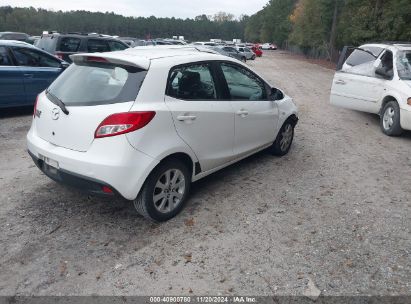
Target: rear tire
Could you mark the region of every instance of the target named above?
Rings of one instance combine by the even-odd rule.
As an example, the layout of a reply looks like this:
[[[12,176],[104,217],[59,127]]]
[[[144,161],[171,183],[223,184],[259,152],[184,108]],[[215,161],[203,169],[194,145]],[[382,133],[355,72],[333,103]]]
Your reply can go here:
[[[256,56],[254,54],[251,59],[254,60],[256,59]]]
[[[134,203],[135,208],[140,214],[146,218],[156,222],[162,222],[167,221],[176,216],[183,208],[189,194],[191,179],[191,175],[186,165],[179,160],[171,159],[158,165],[150,174],[144,184]]]
[[[395,101],[389,101],[384,107],[381,113],[380,120],[380,126],[383,133],[389,136],[398,136],[402,134],[403,130],[401,127],[400,122],[400,109],[398,103]]]
[[[292,145],[294,134],[295,123],[290,119],[288,119],[283,125],[280,130],[275,141],[271,147],[270,146],[270,150],[273,155],[280,156],[280,157],[286,155],[289,151]]]
[[[246,57],[242,57],[241,61],[245,63],[246,63],[247,60]]]

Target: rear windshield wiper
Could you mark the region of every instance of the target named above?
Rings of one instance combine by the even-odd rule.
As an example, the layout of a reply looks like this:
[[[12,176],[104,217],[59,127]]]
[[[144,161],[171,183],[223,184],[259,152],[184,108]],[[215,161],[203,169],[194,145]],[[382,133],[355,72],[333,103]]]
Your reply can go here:
[[[69,115],[69,111],[67,109],[65,104],[57,97],[51,93],[50,92],[49,90],[46,90],[46,94],[50,99],[53,103],[60,107],[61,110],[67,115]]]

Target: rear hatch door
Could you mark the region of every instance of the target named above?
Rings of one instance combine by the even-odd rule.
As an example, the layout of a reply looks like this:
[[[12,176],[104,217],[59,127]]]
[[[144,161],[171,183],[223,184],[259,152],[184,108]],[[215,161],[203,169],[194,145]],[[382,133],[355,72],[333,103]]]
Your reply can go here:
[[[96,129],[103,120],[110,115],[115,113],[128,112],[135,101],[147,71],[137,66],[115,63],[100,57],[93,57],[89,60],[78,60],[59,76],[46,91],[38,97],[36,120],[35,126],[38,136],[54,145],[77,151],[87,151],[93,142]]]

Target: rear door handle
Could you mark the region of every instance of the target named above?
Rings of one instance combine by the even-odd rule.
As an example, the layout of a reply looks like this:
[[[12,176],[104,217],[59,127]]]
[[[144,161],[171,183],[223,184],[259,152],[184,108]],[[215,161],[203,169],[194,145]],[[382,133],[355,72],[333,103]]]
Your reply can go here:
[[[25,72],[24,77],[29,78],[33,78],[33,74],[26,73]]]
[[[336,81],[335,80],[335,84],[340,85],[346,85],[346,82],[343,80],[340,79]]]
[[[197,117],[193,115],[181,115],[176,118],[180,121],[194,121]]]
[[[237,114],[238,115],[244,117],[250,114],[249,113],[249,112],[243,109],[242,109],[238,111]]]

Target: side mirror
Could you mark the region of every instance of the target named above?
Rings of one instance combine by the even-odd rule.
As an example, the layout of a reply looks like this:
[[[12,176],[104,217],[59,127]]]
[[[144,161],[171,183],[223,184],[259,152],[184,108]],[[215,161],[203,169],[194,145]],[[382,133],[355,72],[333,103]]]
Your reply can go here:
[[[63,61],[60,65],[61,68],[64,69],[68,68],[70,64],[67,62]]]
[[[283,93],[278,89],[276,88],[271,88],[270,96],[270,100],[274,101],[278,100],[282,100],[284,97]]]

